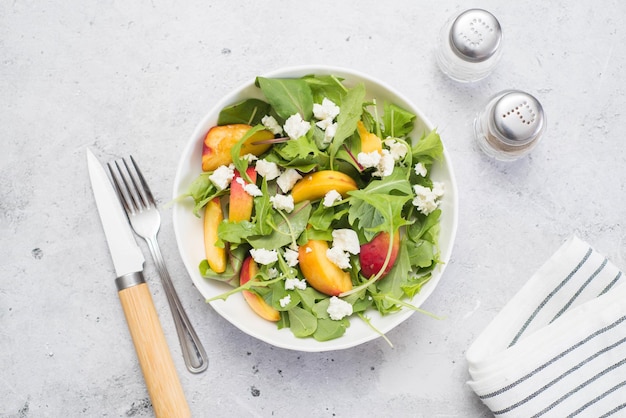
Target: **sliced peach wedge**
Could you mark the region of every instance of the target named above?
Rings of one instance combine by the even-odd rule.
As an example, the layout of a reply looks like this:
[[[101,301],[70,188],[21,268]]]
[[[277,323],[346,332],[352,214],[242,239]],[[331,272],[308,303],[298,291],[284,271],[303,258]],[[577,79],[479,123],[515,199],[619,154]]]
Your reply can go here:
[[[242,292],[244,298],[252,310],[261,317],[269,321],[275,322],[280,319],[280,313],[266,302],[260,295],[252,291],[244,290]],[[256,281],[255,277],[258,272],[258,266],[251,256],[247,256],[243,262],[240,274],[240,286],[250,281]]]
[[[360,138],[361,146],[361,152],[370,153],[376,151],[379,153],[382,153],[382,141],[376,134],[368,132],[364,125],[362,121],[357,121],[357,130]]]
[[[228,217],[230,222],[237,222],[245,220],[249,221],[251,218],[254,203],[253,196],[248,193],[244,188],[247,183],[245,180],[237,170],[235,170],[235,174],[230,186],[229,206]],[[248,177],[252,182],[256,182],[257,173],[253,167],[249,167],[246,171]]]
[[[367,278],[369,278],[380,273],[380,278],[384,277],[391,270],[395,263],[400,246],[400,234],[398,230],[393,235],[393,243],[390,242],[391,240],[390,234],[386,232],[380,232],[369,242],[361,245],[359,257],[360,261],[362,274]],[[381,272],[389,250],[390,244],[392,246],[389,260],[383,272]]]
[[[323,198],[330,190],[335,190],[345,198],[348,192],[358,188],[356,182],[349,176],[342,172],[331,170],[323,170],[306,175],[294,185],[291,192],[294,202],[297,203],[307,200],[315,200]]]
[[[229,125],[215,126],[209,130],[203,142],[202,159],[202,167],[203,171],[213,171],[222,165],[227,165],[232,163],[231,149],[252,127],[245,124],[233,124]],[[262,130],[257,132],[245,141],[242,146],[240,155],[244,155],[248,154],[259,155],[266,151],[272,144],[252,144],[257,141],[273,139],[274,136],[272,132],[266,130]]]
[[[329,259],[326,254],[329,247],[327,242],[322,240],[309,240],[306,244],[299,247],[299,266],[307,282],[315,289],[322,293],[332,296],[337,296],[352,289],[352,284],[351,277],[349,273],[341,269]]]
[[[226,270],[227,258],[226,249],[222,247],[217,247],[218,237],[218,227],[224,218],[220,198],[216,197],[208,202],[205,208],[204,217],[204,234],[205,252],[206,258],[210,268],[217,273],[222,273]]]

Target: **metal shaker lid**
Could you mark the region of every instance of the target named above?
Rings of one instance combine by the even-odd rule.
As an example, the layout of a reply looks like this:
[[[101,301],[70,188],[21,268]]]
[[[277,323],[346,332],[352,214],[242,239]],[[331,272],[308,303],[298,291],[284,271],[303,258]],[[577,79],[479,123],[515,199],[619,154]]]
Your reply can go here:
[[[481,62],[486,60],[495,54],[500,46],[502,37],[502,32],[501,27],[497,19],[490,12],[480,9],[471,9],[462,13],[456,18],[452,24],[449,35],[451,47],[455,54],[465,61],[474,62]]]
[[[530,142],[539,136],[545,128],[545,117],[543,108],[537,99],[531,95],[521,91],[514,90],[508,92],[498,99],[493,108],[492,117],[493,126],[498,133],[506,140],[520,144]]]

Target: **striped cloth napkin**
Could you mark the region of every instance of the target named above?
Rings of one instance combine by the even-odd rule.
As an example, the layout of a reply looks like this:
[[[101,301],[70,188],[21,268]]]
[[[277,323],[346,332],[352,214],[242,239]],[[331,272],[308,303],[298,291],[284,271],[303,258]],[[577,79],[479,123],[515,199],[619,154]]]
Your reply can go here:
[[[626,284],[620,271],[602,255],[576,237],[572,237],[540,268],[479,336],[466,353],[471,379],[468,384],[497,417],[591,417],[626,416]]]

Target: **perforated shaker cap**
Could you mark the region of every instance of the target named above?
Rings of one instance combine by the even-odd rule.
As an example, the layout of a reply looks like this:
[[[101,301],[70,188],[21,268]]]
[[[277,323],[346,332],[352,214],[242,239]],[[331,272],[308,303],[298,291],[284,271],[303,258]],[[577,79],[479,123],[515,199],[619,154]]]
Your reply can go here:
[[[471,9],[462,13],[456,18],[452,24],[449,35],[451,48],[455,54],[465,61],[474,62],[481,62],[486,60],[493,56],[501,45],[502,33],[501,27],[497,19],[490,13],[482,9]]]
[[[513,143],[520,144],[529,143],[540,136],[545,127],[545,117],[543,108],[538,100],[530,94],[520,91],[515,90],[505,93],[494,105],[492,115],[492,120],[495,131],[501,135],[504,139]]]

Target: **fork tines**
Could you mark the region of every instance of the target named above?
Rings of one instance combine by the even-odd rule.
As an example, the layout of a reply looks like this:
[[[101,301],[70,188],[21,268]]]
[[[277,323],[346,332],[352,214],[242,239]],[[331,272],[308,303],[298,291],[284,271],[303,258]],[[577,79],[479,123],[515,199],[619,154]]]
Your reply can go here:
[[[133,214],[148,208],[152,205],[156,208],[156,203],[148,185],[145,180],[138,166],[132,156],[129,156],[131,163],[130,165],[125,159],[117,160],[112,163],[107,164],[114,184],[119,197],[127,213]]]

